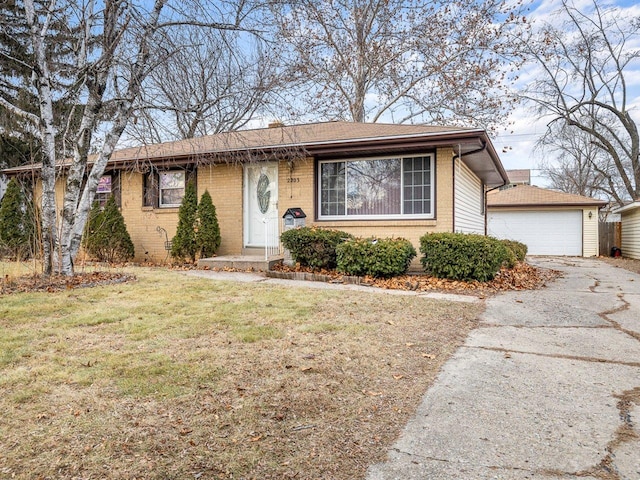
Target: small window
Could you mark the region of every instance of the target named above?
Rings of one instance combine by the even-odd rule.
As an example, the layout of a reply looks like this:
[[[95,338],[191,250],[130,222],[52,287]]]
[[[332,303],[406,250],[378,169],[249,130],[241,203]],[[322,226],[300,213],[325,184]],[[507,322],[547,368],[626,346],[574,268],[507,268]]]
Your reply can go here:
[[[185,190],[185,171],[170,171],[159,173],[159,205],[162,207],[171,207],[180,206]]]
[[[196,186],[196,172],[195,167],[182,170],[174,170],[160,171],[152,170],[144,175],[143,186],[143,207],[163,208],[179,207],[183,199],[187,182],[191,182]]]
[[[114,172],[103,175],[100,179],[94,199],[96,201],[102,206],[104,206],[111,195],[113,195],[117,205],[120,206],[120,177],[119,172]]]

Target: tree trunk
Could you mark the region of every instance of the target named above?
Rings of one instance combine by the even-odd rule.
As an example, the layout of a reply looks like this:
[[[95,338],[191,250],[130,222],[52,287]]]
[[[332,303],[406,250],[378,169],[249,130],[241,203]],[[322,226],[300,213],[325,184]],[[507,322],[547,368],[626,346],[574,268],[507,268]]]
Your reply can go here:
[[[39,127],[43,150],[41,175],[42,185],[41,219],[43,250],[43,270],[46,275],[51,275],[56,267],[57,225],[57,213],[55,193],[56,167],[56,157],[55,138],[54,115],[50,72],[47,59],[44,36],[47,30],[46,25],[42,28],[37,24],[35,6],[33,0],[24,0],[25,15],[30,31],[30,37],[33,48],[36,65],[34,69],[36,86],[38,91],[40,115],[40,123]],[[48,24],[50,17],[44,21]]]
[[[104,173],[107,164],[130,118],[132,110],[133,101],[127,101],[120,104],[119,110],[111,130],[107,136],[103,147],[88,176],[85,188],[76,210],[75,219],[72,230],[69,232],[68,243],[68,255],[72,264],[75,259],[79,251],[84,230],[86,223],[100,179]]]

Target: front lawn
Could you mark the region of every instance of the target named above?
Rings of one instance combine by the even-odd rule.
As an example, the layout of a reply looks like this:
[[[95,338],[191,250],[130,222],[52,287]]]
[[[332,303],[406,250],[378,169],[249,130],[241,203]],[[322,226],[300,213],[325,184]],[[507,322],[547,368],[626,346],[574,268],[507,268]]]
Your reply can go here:
[[[69,288],[59,292],[0,294],[0,478],[94,479],[243,478],[347,479],[362,478],[369,464],[381,461],[446,359],[466,337],[482,307],[478,304],[457,304],[409,296],[317,290],[210,281],[163,269],[129,268],[123,272],[135,275],[136,281],[86,288]],[[15,274],[5,263],[0,268],[6,282]]]

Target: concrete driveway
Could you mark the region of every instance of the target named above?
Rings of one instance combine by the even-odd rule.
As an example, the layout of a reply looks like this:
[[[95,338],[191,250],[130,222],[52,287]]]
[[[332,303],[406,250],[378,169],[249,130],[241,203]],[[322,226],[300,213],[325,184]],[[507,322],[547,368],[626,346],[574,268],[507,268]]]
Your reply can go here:
[[[415,414],[388,455],[388,461],[369,468],[367,480],[396,479],[640,479],[640,276],[593,259],[571,258],[536,258],[531,263],[564,271],[564,276],[542,290],[506,293],[490,298],[480,326],[446,364]]]

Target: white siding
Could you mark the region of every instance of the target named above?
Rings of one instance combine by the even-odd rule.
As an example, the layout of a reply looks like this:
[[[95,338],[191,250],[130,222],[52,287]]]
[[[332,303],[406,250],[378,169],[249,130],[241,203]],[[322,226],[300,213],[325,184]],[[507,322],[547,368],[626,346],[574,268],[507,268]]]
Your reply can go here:
[[[454,232],[485,234],[485,218],[483,209],[484,203],[484,194],[481,180],[462,162],[458,159],[455,164],[454,189],[455,189],[454,208]]]
[[[622,243],[621,247],[623,256],[626,257],[636,259],[640,259],[640,208],[622,212]]]
[[[598,207],[592,207],[583,209],[583,257],[599,256],[599,226]],[[589,213],[591,213],[591,218],[589,218]]]

